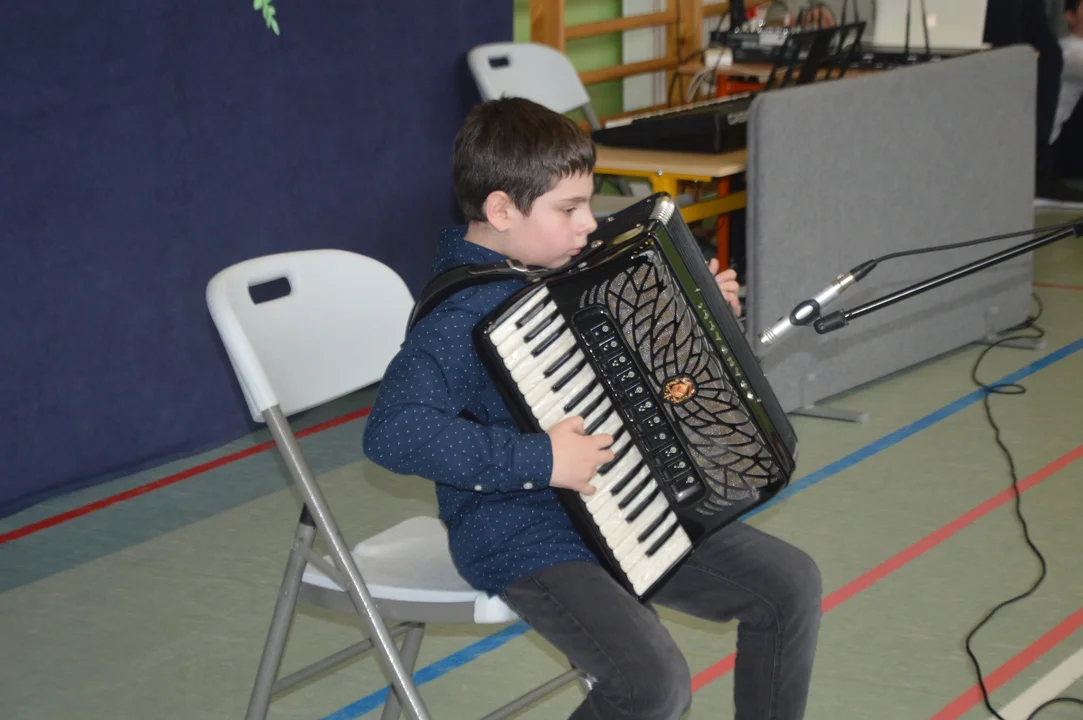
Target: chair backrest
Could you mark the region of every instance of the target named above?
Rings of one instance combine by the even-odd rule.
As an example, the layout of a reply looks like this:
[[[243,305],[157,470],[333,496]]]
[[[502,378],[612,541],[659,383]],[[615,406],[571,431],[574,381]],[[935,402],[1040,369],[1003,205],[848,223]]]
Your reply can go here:
[[[241,385],[253,419],[263,421],[263,411],[277,404],[286,416],[330,401],[380,380],[402,341],[414,300],[402,279],[389,267],[371,258],[343,250],[323,249],[274,254],[247,260],[221,270],[207,285],[207,306]]]
[[[538,103],[561,114],[582,108],[591,125],[596,128],[597,121],[590,109],[589,97],[572,63],[564,54],[549,46],[525,42],[521,43],[495,43],[476,46],[468,52],[467,61],[483,100],[505,97],[521,97]]]

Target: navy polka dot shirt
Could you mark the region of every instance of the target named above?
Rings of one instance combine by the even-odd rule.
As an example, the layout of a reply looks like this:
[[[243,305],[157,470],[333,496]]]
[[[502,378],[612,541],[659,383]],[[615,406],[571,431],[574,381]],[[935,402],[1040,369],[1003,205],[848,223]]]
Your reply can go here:
[[[388,368],[364,430],[364,451],[372,461],[398,474],[421,476],[435,482],[441,520],[448,527],[451,555],[460,573],[474,588],[498,595],[512,581],[547,566],[570,561],[599,562],[577,532],[549,483],[552,467],[551,443],[546,433],[521,433],[473,347],[472,329],[525,284],[514,279],[467,288],[448,298],[417,324]],[[465,227],[450,227],[441,233],[432,274],[457,265],[494,263],[506,259],[503,255],[465,240]],[[464,409],[478,422],[459,416]]]

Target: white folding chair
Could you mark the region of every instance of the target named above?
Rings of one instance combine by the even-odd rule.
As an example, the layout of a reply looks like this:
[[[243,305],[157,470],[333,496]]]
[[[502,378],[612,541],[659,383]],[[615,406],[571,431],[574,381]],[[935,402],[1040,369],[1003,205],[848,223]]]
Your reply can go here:
[[[521,97],[533,101],[561,114],[580,109],[591,129],[600,129],[601,124],[590,103],[589,96],[570,60],[563,53],[549,46],[527,42],[500,42],[473,47],[467,54],[467,63],[483,100],[505,97]],[[591,203],[593,214],[599,218],[608,216],[639,200],[626,178],[616,174],[612,179],[620,192],[620,196],[595,194]],[[680,206],[689,205],[693,200],[688,194],[681,194],[676,200]],[[651,191],[645,185],[644,196]]]
[[[535,43],[502,42],[475,46],[467,53],[467,63],[483,100],[505,97],[523,97],[561,114],[581,110],[591,129],[599,129],[601,125],[590,103],[589,96],[570,60],[555,48]],[[619,176],[613,179],[620,192],[620,196],[594,194],[591,205],[595,217],[605,217],[626,207],[637,200],[626,179]]]
[[[561,114],[581,109],[591,129],[600,129],[600,123],[591,106],[589,96],[570,60],[561,52],[549,46],[527,42],[503,42],[486,44],[474,47],[467,53],[467,62],[483,100],[505,97],[523,97]]]
[[[222,270],[207,284],[207,304],[254,420],[266,423],[304,501],[247,711],[248,720],[265,718],[272,696],[374,648],[390,687],[382,718],[397,718],[403,710],[414,720],[427,720],[429,713],[411,677],[426,625],[433,622],[506,623],[518,618],[501,600],[472,589],[457,572],[450,557],[446,532],[439,519],[415,516],[361,542],[350,551],[286,418],[379,381],[402,340],[414,299],[395,271],[373,259],[346,251],[325,249],[276,254],[244,261]],[[370,637],[280,679],[278,673],[297,602],[358,615],[366,626]],[[588,680],[572,669],[487,716],[486,720],[500,719],[576,679],[588,690]],[[312,549],[317,530],[328,546],[329,558],[319,556]],[[392,639],[403,634],[401,648]]]

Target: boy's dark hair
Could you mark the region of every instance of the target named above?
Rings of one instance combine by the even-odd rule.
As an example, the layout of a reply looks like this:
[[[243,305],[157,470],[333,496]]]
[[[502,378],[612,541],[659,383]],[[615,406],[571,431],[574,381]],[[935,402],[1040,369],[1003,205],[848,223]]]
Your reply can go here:
[[[562,178],[594,172],[595,150],[591,138],[570,119],[541,105],[522,98],[501,98],[483,103],[469,113],[455,140],[452,171],[454,192],[467,222],[487,220],[484,210],[485,199],[494,191],[506,192],[521,212],[529,214],[535,199],[551,190]]]
[[[1064,5],[1064,9],[1067,13],[1067,11],[1077,12],[1079,8],[1080,0],[1065,0]]]

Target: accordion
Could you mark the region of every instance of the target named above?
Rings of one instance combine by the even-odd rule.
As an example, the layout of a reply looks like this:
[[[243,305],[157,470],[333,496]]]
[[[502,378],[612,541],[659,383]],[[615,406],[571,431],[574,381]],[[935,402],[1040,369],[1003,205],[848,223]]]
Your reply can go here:
[[[529,283],[475,328],[476,349],[523,432],[543,432],[568,417],[582,416],[588,433],[612,434],[615,459],[600,468],[590,482],[596,490],[590,497],[565,489],[555,489],[584,539],[622,585],[640,600],[647,599],[706,537],[773,497],[788,483],[795,464],[797,442],[794,431],[767,382],[739,324],[709,272],[700,249],[670,196],[659,192],[606,219],[590,237],[583,253],[556,271],[509,265],[461,267],[457,277],[445,277],[415,309],[415,316],[464,285],[513,276]]]

